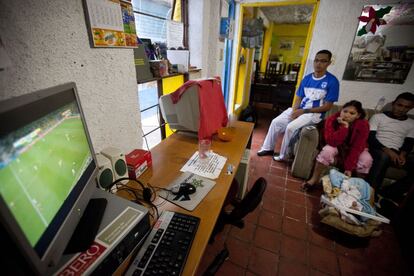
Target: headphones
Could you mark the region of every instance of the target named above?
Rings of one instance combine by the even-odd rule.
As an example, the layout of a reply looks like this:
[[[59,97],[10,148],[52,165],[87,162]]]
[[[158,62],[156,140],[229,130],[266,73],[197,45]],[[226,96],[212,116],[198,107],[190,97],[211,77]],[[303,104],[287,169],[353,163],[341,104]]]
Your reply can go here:
[[[150,203],[154,193],[153,194],[153,190],[151,188],[147,187],[140,181],[136,179],[127,177],[123,177],[125,178],[120,178],[114,181],[107,189],[107,190],[111,190],[111,188],[119,182],[123,180],[128,180],[133,181],[139,184],[139,185],[142,189],[142,198],[145,202]],[[126,189],[133,192],[135,196],[137,201],[140,199],[137,192],[139,190],[134,188],[128,187],[126,185],[122,185],[126,187],[123,189]]]

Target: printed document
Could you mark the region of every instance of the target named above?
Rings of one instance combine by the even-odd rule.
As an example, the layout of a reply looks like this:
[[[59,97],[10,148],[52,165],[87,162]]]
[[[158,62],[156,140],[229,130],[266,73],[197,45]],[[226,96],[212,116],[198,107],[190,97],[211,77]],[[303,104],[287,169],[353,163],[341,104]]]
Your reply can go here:
[[[199,159],[198,150],[193,155],[181,169],[180,172],[190,172],[206,178],[214,179],[218,178],[218,177],[226,162],[227,158],[219,155],[213,152],[209,152],[208,158],[204,159]]]

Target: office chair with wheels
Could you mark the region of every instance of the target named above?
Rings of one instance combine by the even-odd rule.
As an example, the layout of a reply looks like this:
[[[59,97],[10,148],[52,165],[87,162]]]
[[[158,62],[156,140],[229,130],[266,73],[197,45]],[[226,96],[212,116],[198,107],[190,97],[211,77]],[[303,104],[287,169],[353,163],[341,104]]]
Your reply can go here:
[[[267,185],[266,181],[263,177],[259,177],[256,181],[252,187],[241,201],[232,204],[234,207],[229,213],[222,209],[212,233],[209,243],[213,243],[214,241],[215,235],[221,232],[226,224],[230,224],[235,226],[239,228],[244,228],[244,223],[243,218],[248,214],[256,209],[256,208],[262,200],[263,195]]]

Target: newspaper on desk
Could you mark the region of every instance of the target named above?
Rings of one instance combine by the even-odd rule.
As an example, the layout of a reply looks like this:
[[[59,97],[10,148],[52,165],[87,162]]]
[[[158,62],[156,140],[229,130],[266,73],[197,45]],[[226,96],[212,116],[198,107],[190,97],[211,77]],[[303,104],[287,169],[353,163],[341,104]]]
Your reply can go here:
[[[198,175],[204,177],[212,179],[217,179],[227,160],[227,158],[219,155],[213,152],[208,153],[208,158],[204,159],[199,159],[198,150],[193,155],[181,169],[180,172],[190,172]]]

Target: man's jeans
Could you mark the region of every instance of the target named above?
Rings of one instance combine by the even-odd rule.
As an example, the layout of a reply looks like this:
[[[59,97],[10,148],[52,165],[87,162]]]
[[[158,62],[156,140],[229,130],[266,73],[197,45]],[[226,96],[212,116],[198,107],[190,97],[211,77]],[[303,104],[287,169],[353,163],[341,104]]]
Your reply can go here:
[[[368,176],[367,181],[376,191],[378,193],[386,197],[397,200],[401,199],[403,194],[406,193],[414,182],[414,154],[407,155],[407,159],[405,164],[402,169],[403,169],[407,172],[406,176],[398,180],[392,184],[382,189],[382,184],[387,168],[394,165],[388,155],[383,151],[379,149],[369,149],[374,161]]]

